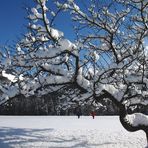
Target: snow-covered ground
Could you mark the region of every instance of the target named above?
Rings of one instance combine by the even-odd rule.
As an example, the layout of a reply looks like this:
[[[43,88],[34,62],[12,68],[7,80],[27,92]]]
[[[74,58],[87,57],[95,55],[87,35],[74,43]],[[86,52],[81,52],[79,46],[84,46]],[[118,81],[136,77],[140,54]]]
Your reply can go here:
[[[0,148],[10,148],[8,147],[15,148],[55,148],[144,148],[146,145],[146,140],[145,133],[142,131],[131,133],[126,131],[121,125],[117,116],[97,116],[94,120],[89,116],[83,116],[79,119],[75,116],[0,116]]]

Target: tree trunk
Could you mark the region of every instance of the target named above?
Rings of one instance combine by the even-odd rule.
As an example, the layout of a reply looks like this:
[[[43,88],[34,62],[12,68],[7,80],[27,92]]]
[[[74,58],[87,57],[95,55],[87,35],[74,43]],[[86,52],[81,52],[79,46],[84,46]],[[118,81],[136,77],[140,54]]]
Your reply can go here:
[[[120,121],[123,127],[127,130],[131,132],[138,131],[138,130],[142,130],[146,133],[147,145],[148,143],[148,126],[144,125],[140,124],[142,125],[137,126],[133,126],[132,123],[130,123],[126,117],[128,114],[124,104],[123,104],[120,102],[116,100],[117,99],[113,97],[115,96],[113,96],[108,92],[105,90],[103,90],[104,94],[101,95],[96,98],[96,102],[98,100],[100,100],[104,98],[108,98],[114,102],[119,109],[119,115]]]
[[[148,146],[148,131],[145,131],[147,140],[147,148]]]
[[[120,121],[123,127],[127,130],[131,132],[138,131],[139,130],[143,130],[146,134],[147,144],[147,148],[148,148],[148,128],[145,124],[145,127],[144,125],[134,126],[126,119],[125,120],[126,114],[127,116],[126,110],[124,105],[121,105],[120,108]]]

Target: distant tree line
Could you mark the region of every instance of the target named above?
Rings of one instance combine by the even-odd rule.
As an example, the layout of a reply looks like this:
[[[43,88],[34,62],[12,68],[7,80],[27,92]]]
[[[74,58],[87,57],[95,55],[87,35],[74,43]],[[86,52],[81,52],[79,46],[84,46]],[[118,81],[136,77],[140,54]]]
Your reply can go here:
[[[32,96],[27,98],[22,95],[20,95],[15,98],[0,106],[0,115],[75,115],[75,110],[77,106],[77,104],[75,104],[70,107],[65,109],[65,108],[60,107],[59,103],[58,98],[56,100],[56,97],[48,95],[40,97]],[[118,113],[118,109],[111,101],[106,99],[103,103],[106,107],[102,106],[96,107],[98,106],[93,106],[89,104],[82,105],[81,107],[82,115],[90,115],[90,113],[92,109],[95,110],[96,114],[99,115],[117,115]]]
[[[64,101],[60,99],[61,95],[65,93],[65,92],[64,88],[62,91],[54,93],[54,92],[49,94],[43,95],[39,97],[35,96],[36,95],[27,97],[23,95],[22,94],[18,95],[12,99],[11,99],[5,103],[0,105],[0,115],[75,115],[76,113],[76,108],[79,106],[81,109],[82,115],[90,115],[90,113],[93,109],[96,113],[96,115],[117,115],[119,114],[119,110],[118,108],[110,99],[106,98],[104,98],[98,105],[98,102],[91,103],[87,102],[80,105],[79,102],[72,102],[74,103],[68,106],[68,102],[62,102]],[[141,112],[147,114],[148,114],[148,106],[142,106],[141,104],[136,106],[132,106],[126,111],[129,113],[137,112]],[[8,79],[0,74],[0,83],[3,84],[7,84],[12,83]],[[69,90],[71,90],[72,86],[69,86]],[[66,108],[64,105],[62,104],[66,104]],[[3,92],[0,92],[0,96],[2,93]],[[66,90],[68,89],[67,87]]]
[[[75,110],[77,108],[77,104],[74,104],[72,105],[68,108],[62,108],[58,99],[58,96],[56,99],[56,96],[46,95],[39,97],[34,96],[28,97],[22,96],[24,95],[20,95],[9,101],[7,103],[0,106],[0,115],[76,115]],[[108,99],[104,99],[101,103],[103,104],[100,106],[98,105],[94,106],[91,104],[85,104],[80,106],[82,114],[82,115],[86,116],[91,114],[90,113],[93,109],[96,113],[96,115],[118,115],[119,113],[118,107],[110,100]],[[137,107],[129,109],[128,110],[129,113],[133,113],[133,109],[134,111],[135,112],[142,112],[148,114],[148,107],[140,106]]]

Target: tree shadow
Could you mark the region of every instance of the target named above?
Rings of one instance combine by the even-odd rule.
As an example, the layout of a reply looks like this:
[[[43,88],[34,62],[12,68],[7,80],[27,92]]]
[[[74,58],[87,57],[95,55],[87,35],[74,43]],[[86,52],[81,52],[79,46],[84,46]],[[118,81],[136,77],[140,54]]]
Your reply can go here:
[[[55,138],[54,140],[51,140],[48,142],[53,143],[58,143],[60,145],[60,144],[62,145],[64,143],[66,145],[71,142],[72,144],[69,146],[64,146],[66,147],[61,146],[62,147],[58,146],[58,148],[94,148],[104,146],[109,147],[111,145],[115,145],[118,143],[112,142],[113,141],[107,142],[107,141],[103,143],[94,143],[96,144],[91,143],[88,141],[84,139],[82,141],[82,139],[80,140],[77,136],[77,138],[74,136],[70,136],[69,139],[56,137]],[[57,148],[57,146],[50,146],[50,148]]]
[[[1,127],[0,130],[0,147],[3,148],[8,148],[15,147],[15,145],[23,145],[29,143],[35,143],[39,141],[43,142],[44,140],[45,142],[45,136],[44,138],[43,133],[48,132],[48,133],[53,131],[53,129],[27,129],[17,128]]]
[[[0,130],[0,148],[7,148],[24,147],[26,148],[27,146],[30,147],[41,147],[60,148],[82,148],[95,148],[100,146],[105,146],[109,147],[111,143],[111,145],[117,144],[111,141],[103,143],[96,143],[94,144],[87,140],[87,137],[85,140],[85,137],[82,139],[81,138],[74,135],[72,135],[65,137],[60,136],[56,135],[53,134],[55,130],[55,129],[48,128],[50,129],[27,129],[17,128],[1,127]],[[38,146],[39,142],[41,145]],[[86,135],[82,135],[84,136]],[[46,143],[46,147],[45,145]]]

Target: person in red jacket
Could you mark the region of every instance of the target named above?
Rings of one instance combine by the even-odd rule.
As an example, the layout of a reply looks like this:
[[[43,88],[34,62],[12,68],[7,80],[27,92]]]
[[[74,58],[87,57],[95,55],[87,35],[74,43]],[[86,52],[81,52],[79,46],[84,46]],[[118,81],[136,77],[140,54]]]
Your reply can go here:
[[[96,114],[95,111],[92,111],[90,114],[93,118],[94,119]]]

